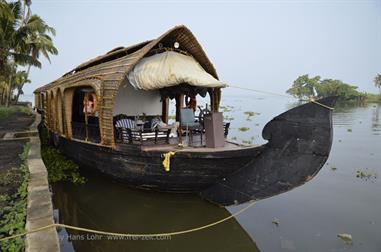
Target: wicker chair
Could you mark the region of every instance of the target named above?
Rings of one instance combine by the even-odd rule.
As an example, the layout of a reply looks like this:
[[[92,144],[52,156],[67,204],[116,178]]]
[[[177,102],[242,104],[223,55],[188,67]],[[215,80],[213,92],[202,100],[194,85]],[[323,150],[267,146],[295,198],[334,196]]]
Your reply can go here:
[[[145,123],[142,127],[136,126],[135,122],[131,117],[121,114],[114,117],[115,135],[117,142],[124,143],[128,143],[133,144],[134,142],[138,142],[142,144],[147,141],[154,139],[155,145],[160,139],[164,139],[165,143],[169,143],[169,139],[170,129],[160,129],[157,127],[152,128],[150,122]]]

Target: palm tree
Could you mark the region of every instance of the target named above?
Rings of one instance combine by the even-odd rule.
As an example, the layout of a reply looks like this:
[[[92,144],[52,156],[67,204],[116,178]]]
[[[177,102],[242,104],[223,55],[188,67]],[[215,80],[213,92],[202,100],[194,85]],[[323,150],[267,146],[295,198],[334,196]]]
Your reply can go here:
[[[14,77],[13,84],[13,86],[16,90],[17,88],[17,94],[15,98],[15,102],[17,102],[20,94],[23,94],[22,88],[25,83],[31,83],[31,82],[28,78],[28,73],[25,71],[17,71]]]
[[[25,26],[36,31],[29,36],[26,41],[28,48],[29,53],[37,62],[41,54],[51,63],[49,55],[57,55],[58,51],[54,45],[52,39],[48,34],[49,33],[55,36],[55,29],[49,26],[37,15],[30,15],[27,21],[25,21]],[[22,91],[23,85],[26,83],[21,83],[20,87],[16,96],[16,102],[17,102]],[[26,73],[26,80],[28,78],[32,64],[28,64],[28,67]],[[30,13],[30,11],[27,12]]]
[[[15,74],[15,69],[16,64],[24,65],[31,64],[39,67],[42,65],[38,61],[28,54],[26,39],[32,32],[31,30],[27,29],[20,25],[20,21],[22,17],[21,11],[22,5],[21,1],[7,3],[6,1],[0,0],[0,77],[7,83],[7,87],[5,88],[3,96],[5,99],[4,103],[7,107],[9,104],[12,92],[12,84],[13,74]]]
[[[375,86],[379,88],[380,93],[381,95],[381,74],[377,74],[377,75],[374,80],[374,82]]]
[[[31,34],[35,33],[34,27],[22,25],[22,14],[21,10],[22,6],[21,1],[8,3],[4,0],[0,0],[0,8],[1,12],[0,17],[0,69],[9,62],[13,62],[17,64],[23,65],[30,64],[34,66],[40,67],[41,63],[30,55],[29,56],[28,48],[27,39]]]
[[[8,80],[8,86],[6,89],[7,94],[6,95],[5,104],[8,105],[12,91],[12,85],[13,75],[18,71],[14,71],[13,66],[15,65],[28,66],[28,75],[31,66],[41,67],[41,62],[38,60],[40,53],[49,59],[49,54],[57,54],[57,50],[54,46],[51,37],[47,34],[51,34],[55,35],[55,30],[49,26],[37,15],[31,15],[30,7],[31,1],[27,0],[7,3],[5,0],[0,0],[0,78]],[[24,83],[22,83],[18,93],[17,98],[22,90]],[[26,13],[26,7],[28,10]]]

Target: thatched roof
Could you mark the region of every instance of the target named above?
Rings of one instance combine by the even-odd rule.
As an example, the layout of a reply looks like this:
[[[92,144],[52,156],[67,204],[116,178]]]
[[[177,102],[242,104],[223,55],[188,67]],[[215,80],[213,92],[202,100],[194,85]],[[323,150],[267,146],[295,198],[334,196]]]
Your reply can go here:
[[[108,80],[114,81],[115,89],[123,82],[129,72],[151,49],[155,49],[160,45],[171,47],[177,41],[180,45],[180,49],[185,51],[192,55],[208,73],[218,79],[218,77],[215,69],[202,48],[192,33],[187,27],[181,25],[173,28],[156,39],[147,41],[128,47],[119,47],[114,49],[103,55],[97,57],[81,64],[58,79],[50,83],[35,90],[34,92],[37,93],[50,90],[57,87],[64,87],[68,85],[73,86],[73,83],[81,82],[81,80],[89,79]],[[102,90],[103,86],[101,83],[100,87]]]

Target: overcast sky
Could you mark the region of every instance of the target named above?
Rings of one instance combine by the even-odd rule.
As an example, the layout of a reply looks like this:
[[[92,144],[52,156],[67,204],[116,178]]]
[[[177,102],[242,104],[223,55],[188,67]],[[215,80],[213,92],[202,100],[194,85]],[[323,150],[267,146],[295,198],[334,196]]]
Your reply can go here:
[[[72,0],[33,0],[32,12],[39,15],[58,32],[54,40],[59,52],[59,56],[53,56],[51,64],[43,60],[43,69],[32,69],[30,77],[32,83],[25,88],[25,93],[30,94],[39,86],[51,82],[81,63],[106,52],[118,46],[125,46],[157,37],[177,24],[183,24],[190,28],[201,44],[216,68],[221,80],[231,84],[283,93],[299,75],[308,74],[337,79],[359,86],[359,91],[378,92],[373,83],[374,76],[381,71],[381,0],[333,1],[182,1],[130,1],[102,0],[98,1]]]

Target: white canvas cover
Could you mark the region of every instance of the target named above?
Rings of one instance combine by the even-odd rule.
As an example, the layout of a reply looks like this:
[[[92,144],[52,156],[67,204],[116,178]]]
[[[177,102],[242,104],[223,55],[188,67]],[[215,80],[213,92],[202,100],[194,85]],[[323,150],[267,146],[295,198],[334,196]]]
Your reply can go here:
[[[182,83],[186,83],[193,86],[202,87],[225,87],[226,85],[205,71],[202,67],[192,56],[188,56],[174,51],[168,51],[144,58],[132,69],[128,75],[129,82],[137,89],[148,90],[153,90],[177,85]]]

